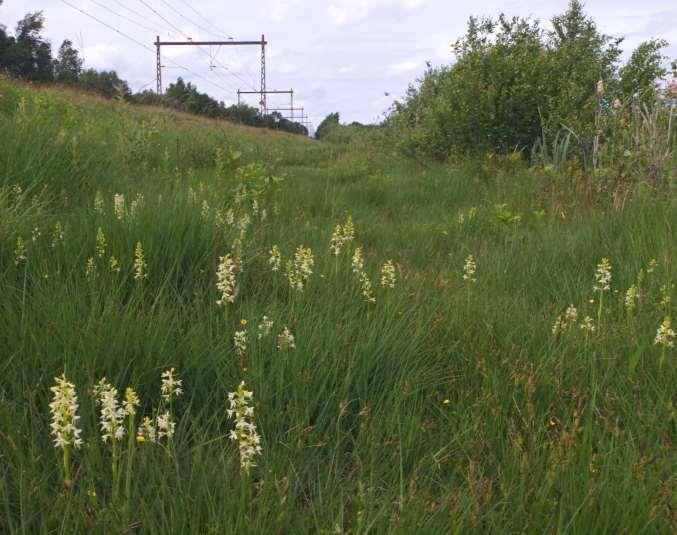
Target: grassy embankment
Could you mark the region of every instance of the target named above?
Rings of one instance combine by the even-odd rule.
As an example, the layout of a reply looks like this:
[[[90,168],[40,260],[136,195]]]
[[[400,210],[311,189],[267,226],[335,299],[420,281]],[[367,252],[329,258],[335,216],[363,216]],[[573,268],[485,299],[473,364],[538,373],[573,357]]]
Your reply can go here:
[[[675,526],[675,352],[653,344],[658,326],[675,309],[664,297],[675,278],[675,197],[639,196],[614,206],[544,189],[532,172],[484,176],[474,170],[435,165],[425,168],[375,147],[343,147],[48,90],[34,90],[0,79],[0,461],[0,531],[10,533],[121,531],[131,526],[145,533],[454,532],[669,533]],[[152,415],[160,403],[160,373],[173,367],[182,379],[184,392],[170,407],[177,424],[173,439],[156,444],[131,442],[132,466],[126,436],[117,445],[117,482],[112,479],[111,442],[102,443],[91,386],[104,376],[121,392],[133,386],[142,400],[136,417]],[[63,371],[77,389],[84,446],[70,451],[71,484],[64,487],[62,453],[50,439],[50,387]],[[237,445],[228,439],[227,395],[243,380],[254,393],[254,417],[264,448],[249,476],[240,473]],[[228,253],[241,259],[235,303],[219,308],[216,275],[219,258]],[[315,265],[302,293],[289,287],[284,265],[300,244],[313,249]],[[351,215],[356,237],[338,257],[328,251],[332,230]],[[376,302],[366,302],[350,259],[360,245]],[[604,256],[612,263],[612,278],[598,318],[600,292],[593,292],[596,266]],[[570,303],[578,307],[578,321],[556,336],[552,326]],[[398,266],[395,288],[381,287],[380,268],[388,258]],[[275,339],[286,325],[294,335],[296,348],[280,352]],[[146,278],[134,279],[135,244],[143,246]],[[267,259],[274,244],[283,252],[282,270],[272,273]],[[477,262],[474,284],[461,278],[468,254]],[[270,334],[258,340],[257,328],[264,313],[275,322]],[[237,355],[232,336],[247,330],[247,351]],[[640,297],[625,307],[625,292],[637,283]],[[113,195],[124,194],[125,210],[114,211]],[[593,318],[593,333],[579,327],[586,314]],[[17,239],[25,241],[25,256],[17,252]],[[121,268],[111,270],[111,255]]]

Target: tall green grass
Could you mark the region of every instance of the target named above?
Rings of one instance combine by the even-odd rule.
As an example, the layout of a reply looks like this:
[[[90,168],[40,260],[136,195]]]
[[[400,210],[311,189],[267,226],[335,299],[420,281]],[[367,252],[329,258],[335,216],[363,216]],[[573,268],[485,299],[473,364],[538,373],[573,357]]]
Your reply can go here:
[[[45,90],[38,91],[0,79],[0,322],[0,530],[4,532],[287,533],[475,532],[668,533],[674,528],[675,455],[674,348],[661,368],[654,337],[663,317],[674,314],[674,303],[663,302],[675,277],[675,196],[636,196],[617,210],[612,204],[550,194],[538,177],[520,169],[509,175],[481,175],[470,167],[421,166],[366,147],[339,147]],[[97,407],[88,391],[103,375],[120,390],[133,385],[141,398],[140,414],[149,414],[159,403],[160,372],[173,366],[180,373],[186,393],[174,404],[178,427],[170,449],[153,444],[138,444],[128,513],[111,499],[110,450],[99,437]],[[72,454],[73,486],[63,487],[59,451],[52,446],[49,430],[50,385],[63,372],[77,385],[85,446]],[[229,440],[226,396],[243,380],[254,393],[256,422],[264,450],[249,478],[240,475],[236,445]],[[569,303],[596,319],[594,271],[602,256],[612,260],[613,278],[601,324],[587,339],[579,328],[557,338],[550,329]],[[356,221],[356,243],[365,251],[365,269],[376,288],[376,305],[363,302],[348,252],[337,258],[328,253],[332,229],[349,215]],[[217,306],[216,270],[219,257],[234,251],[238,219],[247,214],[252,220],[242,238],[238,297],[226,310]],[[315,271],[303,293],[291,291],[283,273],[272,273],[266,260],[274,243],[288,260],[300,243],[315,253]],[[275,320],[274,335],[287,325],[296,338],[296,350],[278,352],[274,338],[256,339],[256,326],[264,314]],[[632,318],[626,313],[622,297],[643,268],[642,298]],[[231,339],[245,319],[250,338],[244,371]],[[379,287],[379,268],[387,258],[398,265],[398,283],[392,290]],[[115,193],[124,194],[127,206],[140,194],[143,199],[133,216],[117,219],[112,203]],[[133,280],[133,255],[136,242],[143,243],[149,278]],[[468,298],[461,271],[469,253],[477,260],[476,280]],[[16,238],[25,240],[27,261],[15,263]],[[103,259],[96,252],[97,228],[105,233],[107,245]],[[229,208],[236,212],[235,225],[217,223]],[[110,254],[120,261],[120,273],[109,271]],[[64,227],[63,240],[52,237],[57,221]],[[89,258],[95,259],[96,275],[84,271]],[[98,191],[104,211],[94,209]],[[659,267],[646,273],[652,257]]]

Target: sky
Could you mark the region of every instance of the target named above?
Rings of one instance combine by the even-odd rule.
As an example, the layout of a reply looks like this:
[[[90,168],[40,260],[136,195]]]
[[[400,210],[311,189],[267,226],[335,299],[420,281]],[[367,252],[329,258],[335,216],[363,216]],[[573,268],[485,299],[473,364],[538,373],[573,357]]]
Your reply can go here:
[[[452,63],[451,43],[463,35],[469,15],[496,16],[502,12],[508,15],[531,16],[546,23],[554,15],[564,12],[568,0],[514,1],[477,0],[460,2],[449,0],[253,0],[236,2],[231,0],[5,0],[0,7],[0,23],[12,30],[24,13],[41,10],[46,18],[45,36],[52,42],[54,56],[63,39],[71,39],[89,67],[117,71],[135,90],[155,88],[155,36],[159,34],[162,40],[211,40],[215,39],[260,40],[265,33],[267,89],[294,90],[294,106],[302,106],[315,127],[329,113],[339,111],[342,122],[378,122],[386,111],[425,70],[427,61],[436,66]],[[259,89],[260,46],[194,47],[162,47],[164,85],[180,76],[195,83],[199,89],[228,104],[236,101],[236,90]],[[663,38],[671,43],[664,54],[677,60],[677,2],[668,0],[588,0],[586,10],[605,34],[625,37],[624,48],[626,56],[644,39]],[[269,107],[290,107],[287,95],[269,96]],[[258,97],[250,94],[245,102],[257,107]],[[101,23],[63,3],[66,2],[97,18]]]

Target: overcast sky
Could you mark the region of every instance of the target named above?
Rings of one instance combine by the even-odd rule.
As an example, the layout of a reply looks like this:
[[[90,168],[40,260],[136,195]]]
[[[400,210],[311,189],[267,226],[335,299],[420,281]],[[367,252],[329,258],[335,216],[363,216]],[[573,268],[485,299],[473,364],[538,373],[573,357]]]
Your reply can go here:
[[[450,43],[463,34],[469,15],[530,15],[545,21],[566,9],[567,0],[516,1],[477,0],[460,2],[449,0],[253,0],[245,1],[217,0],[65,0],[146,45],[148,50],[58,0],[5,0],[0,9],[0,22],[11,30],[26,12],[42,10],[46,18],[46,36],[52,41],[54,53],[64,38],[71,39],[84,57],[87,65],[102,69],[114,69],[131,84],[133,90],[154,87],[155,63],[153,42],[157,32],[164,39],[214,39],[220,33],[241,40],[259,39],[263,32],[269,43],[267,50],[267,89],[295,89],[295,105],[304,106],[316,126],[326,114],[339,110],[342,121],[376,122],[393,101],[404,93],[408,85],[423,73],[426,59],[437,65],[452,62]],[[227,103],[234,102],[236,89],[251,90],[259,85],[260,49],[250,46],[213,48],[181,47],[163,48],[167,67],[162,73],[165,85],[180,75],[195,82],[198,88]],[[624,48],[627,53],[642,40],[654,37],[667,39],[671,44],[665,54],[677,59],[677,0],[589,0],[585,8],[604,33],[626,37]],[[288,107],[289,101],[282,95],[270,98],[269,106]],[[170,59],[212,81],[214,85],[179,68],[171,68]],[[248,102],[256,107],[257,99],[254,94]]]

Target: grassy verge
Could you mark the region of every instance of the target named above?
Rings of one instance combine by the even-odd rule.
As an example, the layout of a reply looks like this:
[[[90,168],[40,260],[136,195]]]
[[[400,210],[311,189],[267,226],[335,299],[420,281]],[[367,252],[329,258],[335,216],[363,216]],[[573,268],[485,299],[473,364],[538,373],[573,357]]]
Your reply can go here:
[[[660,322],[673,314],[675,198],[638,196],[617,208],[564,197],[557,200],[529,173],[483,177],[468,168],[424,167],[369,148],[340,148],[302,139],[49,91],[38,91],[0,80],[0,338],[0,530],[8,532],[76,532],[137,530],[144,533],[455,532],[667,533],[674,524],[675,455],[674,350],[654,343]],[[131,385],[141,398],[136,421],[161,409],[160,374],[173,367],[181,378],[184,392],[170,407],[176,426],[172,439],[134,443],[131,485],[115,499],[111,442],[100,439],[99,409],[90,391],[103,375],[121,392]],[[64,487],[61,454],[50,438],[50,387],[63,372],[78,388],[83,445],[70,453],[71,484]],[[241,473],[237,444],[230,440],[226,397],[242,380],[253,393],[254,418],[263,449],[249,475]],[[218,306],[217,269],[224,254],[238,259],[235,302]],[[302,292],[291,287],[285,270],[300,245],[312,249],[314,264]],[[329,251],[332,232],[350,216],[356,233],[337,256]],[[604,256],[612,261],[610,289],[594,292],[596,267]],[[394,261],[397,280],[393,289],[380,284],[384,261]],[[463,280],[463,266],[469,254],[476,260],[475,283]],[[553,324],[571,303],[578,311],[553,334]],[[268,257],[274,244],[282,253],[281,269],[272,272]],[[277,348],[284,326],[293,334],[296,348]],[[352,259],[357,246],[363,251],[363,275],[354,272]],[[275,322],[269,334],[258,337],[264,314]],[[246,350],[238,353],[233,337],[246,330]],[[371,282],[375,303],[365,299],[364,278]],[[139,273],[138,243],[143,250],[143,273]],[[581,329],[587,314],[595,331]],[[131,457],[117,450],[122,467]],[[638,297],[625,298],[633,284]]]

